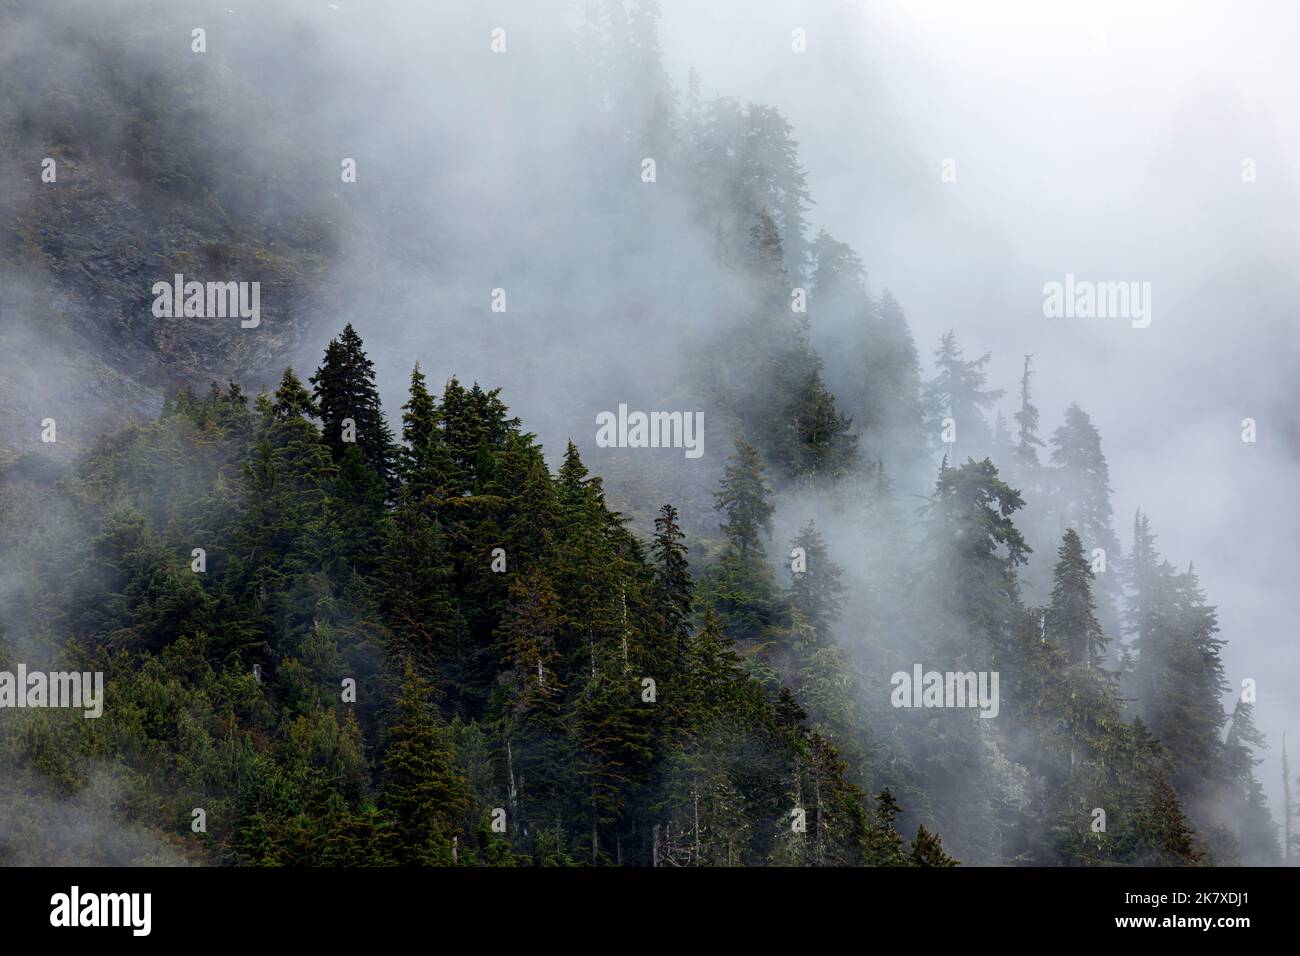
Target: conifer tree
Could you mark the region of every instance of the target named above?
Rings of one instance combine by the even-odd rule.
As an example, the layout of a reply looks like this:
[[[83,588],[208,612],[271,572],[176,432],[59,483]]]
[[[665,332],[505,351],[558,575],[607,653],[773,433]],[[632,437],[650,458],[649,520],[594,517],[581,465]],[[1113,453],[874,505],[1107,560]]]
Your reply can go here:
[[[911,862],[903,841],[896,828],[896,819],[902,811],[890,788],[886,787],[879,792],[876,798],[876,809],[868,840],[868,850],[867,861],[871,866],[906,866]]]
[[[1020,408],[1013,417],[1019,427],[1015,455],[1022,476],[1029,477],[1035,475],[1040,463],[1038,457],[1037,448],[1044,447],[1043,441],[1038,437],[1039,411],[1031,400],[1030,380],[1032,376],[1031,367],[1032,355],[1026,354],[1024,360],[1020,393]]]
[[[977,359],[966,361],[957,345],[954,331],[942,335],[939,347],[935,352],[936,376],[926,385],[925,398],[934,435],[940,434],[939,421],[948,416],[955,422],[956,440],[953,445],[969,456],[990,451],[989,431],[981,410],[992,406],[1005,392],[1000,389],[985,389],[986,368],[992,353],[986,353]]]
[[[625,673],[630,663],[625,614],[627,559],[614,545],[624,534],[622,518],[607,509],[600,477],[589,475],[574,444],[569,442],[556,482],[560,534],[554,555],[552,579],[561,602],[563,622],[561,650],[575,686],[595,681],[602,673]]]
[[[442,498],[447,497],[454,486],[450,453],[444,440],[441,424],[441,414],[436,397],[428,390],[426,378],[417,362],[412,371],[408,401],[402,407],[402,436],[404,444],[398,455],[398,473],[417,499],[426,495]]]
[[[743,557],[761,557],[764,552],[762,536],[771,534],[771,519],[774,509],[770,500],[771,492],[758,451],[741,435],[736,440],[734,453],[727,463],[719,489],[715,494],[715,509],[723,513],[721,529],[734,549]]]
[[[767,209],[761,209],[756,215],[756,220],[750,228],[746,266],[756,286],[760,291],[759,302],[769,308],[783,301],[788,294],[789,274],[786,266],[781,233],[776,221]]]
[[[949,647],[964,660],[968,654],[993,653],[1004,667],[1015,663],[1010,648],[1020,608],[1016,569],[1026,562],[1030,550],[1012,517],[1024,504],[1020,494],[999,478],[997,469],[988,458],[978,462],[970,460],[958,468],[942,467],[928,506],[928,529],[929,551],[932,556],[931,577],[942,606],[966,622],[978,640],[976,648]]]
[[[1194,794],[1200,784],[1221,775],[1222,731],[1226,718],[1219,700],[1227,688],[1223,673],[1216,609],[1206,604],[1193,568],[1180,575],[1154,551],[1154,538],[1145,515],[1137,513],[1133,549],[1127,565],[1129,573],[1128,619],[1138,657],[1135,678],[1141,713],[1152,734],[1169,748],[1172,758],[1171,783],[1182,792]]]
[[[775,453],[791,476],[811,481],[840,479],[849,474],[858,461],[856,452],[857,436],[851,433],[852,419],[838,412],[835,398],[824,385],[819,368],[815,364],[798,385],[780,420],[786,424],[774,438]]]
[[[1079,537],[1070,527],[1063,536],[1054,573],[1054,586],[1049,607],[1046,612],[1047,635],[1064,647],[1070,663],[1098,667],[1103,659],[1107,640],[1095,615],[1095,603],[1092,596],[1093,575],[1090,564],[1084,555]]]
[[[275,396],[260,395],[256,406],[260,416],[252,458],[244,469],[244,498],[247,508],[240,535],[240,555],[243,571],[251,577],[252,597],[259,611],[271,612],[269,601],[287,575],[319,567],[326,553],[332,550],[326,537],[328,487],[335,474],[329,455],[311,418],[315,410],[310,396],[291,368],[285,370]]]
[[[381,791],[382,804],[394,817],[392,858],[400,864],[445,865],[451,863],[452,843],[469,803],[465,782],[457,765],[451,733],[429,699],[430,688],[408,664],[397,701],[396,717],[387,731]]]
[[[839,617],[845,587],[842,582],[842,569],[831,560],[825,541],[811,520],[792,542],[792,549],[803,549],[804,570],[793,571],[790,592],[791,605],[812,627],[822,643],[830,640],[829,628]]]
[[[441,404],[441,422],[455,480],[457,493],[479,493],[491,478],[489,473],[493,455],[503,449],[510,436],[518,432],[519,418],[509,416],[508,409],[499,397],[500,389],[485,390],[476,382],[467,390],[454,376],[445,387]]]
[[[495,635],[504,667],[499,679],[505,692],[503,732],[510,816],[517,818],[517,829],[539,830],[570,804],[575,784],[571,771],[572,754],[562,712],[566,688],[564,669],[558,646],[560,611],[558,597],[542,570],[534,566],[511,582],[508,601]]]
[[[650,710],[639,704],[639,685],[635,680],[616,674],[597,678],[587,683],[576,699],[572,718],[576,758],[574,768],[583,790],[590,827],[590,861],[595,866],[607,857],[611,848],[608,835],[602,844],[601,833],[609,827],[617,831],[629,818],[632,795],[648,780],[654,754],[650,729]]]
[[[464,712],[468,705],[460,694],[475,669],[475,661],[465,659],[469,652],[464,620],[451,590],[453,568],[445,537],[428,507],[404,491],[386,529],[383,557],[375,580],[378,594],[392,638],[390,652],[395,661],[411,660],[416,672],[439,689],[452,712]]]
[[[521,574],[509,585],[510,600],[496,633],[503,661],[509,666],[502,678],[509,681],[509,707],[516,712],[547,711],[561,699],[564,686],[561,682],[557,644],[559,621],[558,597],[540,569],[535,567]]]
[[[545,463],[541,446],[534,443],[532,434],[511,434],[504,447],[497,455],[493,478],[486,489],[488,494],[506,502],[505,509],[499,513],[503,524],[499,542],[509,561],[520,567],[543,558],[553,548],[558,537],[559,519],[555,485]]]
[[[783,269],[799,283],[808,266],[808,245],[805,235],[804,213],[811,200],[806,184],[806,176],[799,164],[796,144],[791,138],[792,127],[775,108],[751,103],[745,114],[745,130],[738,157],[740,182],[749,210],[763,210],[762,215],[770,219],[785,241]]]
[[[912,865],[922,867],[951,867],[959,865],[959,861],[947,855],[943,850],[941,839],[938,834],[929,831],[921,824],[913,841],[910,856]]]
[[[1231,717],[1224,749],[1224,770],[1231,790],[1234,827],[1244,862],[1253,865],[1275,865],[1280,859],[1278,828],[1270,814],[1262,787],[1253,770],[1262,760],[1253,754],[1256,749],[1265,749],[1268,743],[1253,721],[1253,705],[1238,698]]]
[[[679,663],[683,663],[691,635],[691,616],[694,586],[687,557],[688,549],[683,542],[685,536],[679,527],[677,510],[671,504],[664,504],[654,522],[655,532],[652,549],[655,565],[654,573],[665,630],[672,640],[674,656]]]
[[[365,575],[374,571],[382,544],[382,526],[384,521],[386,490],[382,479],[365,460],[364,453],[357,444],[349,444],[338,462],[332,487],[331,529],[336,546],[330,557],[330,565],[341,579],[352,571]]]
[[[1167,570],[1155,549],[1155,534],[1151,531],[1149,520],[1140,510],[1135,513],[1131,551],[1125,566],[1126,577],[1125,622],[1126,631],[1134,636],[1134,649],[1139,651],[1143,641],[1156,642],[1163,626],[1161,602],[1169,590]],[[1126,695],[1143,694],[1146,689],[1135,684]]]
[[[1138,832],[1145,850],[1139,861],[1144,865],[1183,866],[1200,864],[1205,857],[1195,843],[1195,836],[1184,815],[1178,794],[1162,769],[1157,774],[1149,794],[1139,811]]]
[[[842,309],[846,311],[865,306],[867,302],[865,283],[866,271],[861,259],[851,246],[835,239],[822,228],[811,245],[812,257],[815,265],[812,281],[812,292],[818,302],[819,311],[825,309],[833,312]]]
[[[1100,435],[1085,412],[1073,403],[1067,409],[1064,423],[1052,435],[1051,470],[1046,480],[1050,488],[1049,523],[1055,525],[1058,533],[1071,526],[1078,532],[1085,550],[1103,549],[1109,564],[1118,562],[1120,547],[1113,528],[1108,464],[1102,451]],[[1116,607],[1123,596],[1118,576],[1109,572],[1098,580],[1099,616],[1104,627],[1113,628],[1117,622]]]
[[[352,439],[361,451],[366,465],[372,469],[383,485],[386,497],[391,497],[396,491],[396,450],[392,434],[386,422],[375,381],[374,365],[364,351],[361,339],[349,322],[338,337],[327,346],[323,363],[311,378],[322,426],[322,439],[337,462],[341,461]],[[353,428],[344,427],[349,419]]]
[[[925,419],[919,358],[912,334],[901,305],[886,288],[866,312],[859,373],[853,377],[857,387],[848,392],[848,407],[861,431],[864,457],[875,459],[893,475],[911,486],[925,458]]]

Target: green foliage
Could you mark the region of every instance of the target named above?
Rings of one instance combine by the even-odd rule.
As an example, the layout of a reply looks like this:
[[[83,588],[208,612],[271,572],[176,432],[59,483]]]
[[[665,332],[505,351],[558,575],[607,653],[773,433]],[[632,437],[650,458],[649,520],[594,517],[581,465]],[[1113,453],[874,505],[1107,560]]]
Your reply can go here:
[[[1064,647],[1071,663],[1098,667],[1104,655],[1107,640],[1095,615],[1096,604],[1092,596],[1093,575],[1090,564],[1083,554],[1082,544],[1073,528],[1065,530],[1058,553],[1058,561],[1054,573],[1055,586],[1052,592],[1052,602],[1046,613],[1045,623],[1048,635]]]
[[[723,514],[721,529],[734,549],[744,558],[754,555],[761,557],[763,553],[762,536],[771,534],[771,517],[774,509],[770,499],[772,492],[756,449],[742,437],[736,439],[734,454],[728,462],[719,490],[715,494],[715,508]]]

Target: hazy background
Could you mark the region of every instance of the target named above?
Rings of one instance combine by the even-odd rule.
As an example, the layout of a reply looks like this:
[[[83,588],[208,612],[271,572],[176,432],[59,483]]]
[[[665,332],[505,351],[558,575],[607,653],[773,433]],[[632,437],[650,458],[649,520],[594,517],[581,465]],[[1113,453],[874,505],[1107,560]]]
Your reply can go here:
[[[1136,507],[1149,514],[1163,555],[1178,566],[1194,560],[1209,598],[1219,608],[1228,680],[1257,680],[1257,719],[1272,747],[1258,772],[1281,819],[1280,736],[1288,729],[1292,768],[1300,745],[1300,637],[1293,622],[1296,560],[1300,557],[1300,297],[1295,263],[1300,244],[1300,62],[1295,55],[1300,8],[1288,2],[1070,2],[923,0],[887,3],[664,0],[664,48],[675,78],[694,63],[706,94],[735,95],[777,106],[793,124],[816,203],[809,218],[859,250],[875,288],[890,287],[907,311],[926,370],[940,333],[953,327],[968,356],[991,350],[990,381],[1009,390],[1000,407],[1011,421],[1023,352],[1035,354],[1035,397],[1048,435],[1072,400],[1084,407],[1100,431],[1111,471],[1117,530],[1126,549]],[[1137,330],[1123,319],[1046,319],[1041,286],[1069,272],[1081,279],[1151,281],[1153,306],[1151,327]],[[1258,422],[1258,444],[1242,444],[1240,422],[1247,416]],[[808,53],[789,53],[793,28],[808,30]],[[957,160],[957,183],[941,182],[941,161]],[[1257,182],[1242,183],[1242,159],[1256,161]]]

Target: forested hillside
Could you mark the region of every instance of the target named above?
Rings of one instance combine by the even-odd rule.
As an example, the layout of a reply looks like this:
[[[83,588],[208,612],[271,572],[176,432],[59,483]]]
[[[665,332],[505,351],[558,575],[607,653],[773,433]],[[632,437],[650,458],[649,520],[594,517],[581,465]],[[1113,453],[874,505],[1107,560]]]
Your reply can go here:
[[[102,720],[41,710],[4,723],[7,861],[66,854],[60,805],[111,777],[112,797],[84,813],[118,812],[129,836],[79,848],[103,863],[160,858],[251,864],[951,865],[934,822],[979,861],[1186,863],[1276,852],[1276,839],[1251,772],[1255,735],[1246,703],[1233,714],[1226,744],[1214,623],[1193,576],[1159,561],[1143,519],[1131,566],[1130,616],[1140,657],[1122,668],[1143,707],[1129,720],[1097,612],[1095,578],[1073,526],[1062,535],[1046,608],[1024,606],[1016,577],[1030,550],[1013,520],[1024,502],[988,459],[941,468],[923,523],[921,557],[908,571],[879,568],[860,604],[893,609],[867,618],[864,640],[845,649],[833,637],[847,588],[814,523],[796,537],[807,567],[779,582],[765,556],[774,497],[760,452],[740,438],[716,494],[721,532],[715,561],[693,562],[672,503],[662,504],[651,528],[630,528],[570,444],[557,474],[495,390],[449,381],[439,396],[414,367],[398,435],[387,425],[361,339],[348,325],[307,382],[287,368],[278,389],[250,401],[237,384],[169,400],[159,420],[112,434],[54,486],[5,485],[6,668],[23,634],[50,640],[53,666],[105,672],[109,696]],[[954,711],[890,712],[873,676],[905,662],[907,649],[960,668],[991,663],[1006,689],[997,721]],[[876,534],[901,534],[897,504],[879,467],[853,487],[871,501]],[[1182,805],[1209,795],[1238,811],[1236,832],[1194,831]],[[896,826],[902,812],[924,818],[903,840]],[[1094,806],[1108,808],[1105,833],[1090,830]],[[207,832],[192,833],[192,809],[203,808]],[[961,622],[962,640],[934,621]]]
[[[56,336],[71,356],[95,355],[106,400],[132,406],[91,430],[84,395],[56,414],[80,454],[30,440],[0,470],[0,669],[103,671],[107,694],[101,719],[59,709],[0,709],[0,863],[272,865],[712,866],[1195,865],[1279,862],[1280,840],[1255,770],[1266,741],[1253,724],[1251,697],[1225,677],[1217,615],[1186,555],[1167,561],[1143,512],[1122,549],[1101,435],[1082,406],[1044,410],[1062,423],[1048,433],[1033,384],[1067,356],[1015,356],[1019,381],[991,382],[979,327],[961,326],[917,348],[902,302],[870,285],[861,254],[809,221],[812,199],[791,124],[773,107],[704,95],[694,72],[677,88],[663,68],[654,0],[587,4],[574,30],[584,76],[578,127],[594,146],[580,170],[556,173],[560,197],[584,189],[575,236],[554,239],[562,292],[537,293],[526,318],[578,312],[564,336],[540,319],[483,333],[484,298],[430,306],[466,336],[426,335],[403,355],[405,381],[383,381],[372,358],[393,326],[394,289],[331,303],[330,269],[357,268],[348,236],[409,225],[395,159],[377,160],[375,213],[341,203],[336,235],[316,206],[326,176],[312,172],[299,196],[288,174],[253,197],[238,150],[204,166],[213,129],[186,139],[185,87],[128,82],[76,101],[30,77],[19,106],[0,114],[0,143],[26,142],[43,125],[58,128],[57,153],[93,168],[121,144],[86,118],[99,103],[129,130],[140,115],[175,133],[160,152],[129,138],[121,162],[131,195],[61,196],[60,217],[11,186],[0,205],[35,218],[5,236],[6,276],[22,276],[0,298],[14,367],[37,364],[54,304],[80,318]],[[152,259],[264,278],[282,304],[257,331],[148,316]],[[599,447],[591,411],[628,405],[703,414],[702,457],[667,449]],[[473,269],[452,242],[454,207],[384,259],[382,267]],[[90,203],[107,222],[119,199],[134,217],[129,250],[103,248],[68,225]],[[537,415],[568,429],[567,448],[541,445],[527,398],[548,389],[560,397]],[[426,372],[499,354],[502,378],[473,383]],[[551,242],[543,225],[472,222],[507,246],[523,234]],[[978,674],[982,699],[954,705],[942,676]],[[5,412],[31,436],[46,408],[26,393]],[[134,189],[187,212],[161,239],[149,227],[168,218]],[[595,258],[612,293],[586,288],[571,272]],[[10,0],[0,13],[28,23],[36,8]],[[115,279],[68,275],[82,258]],[[230,92],[218,70],[197,86]],[[548,182],[527,194],[548,210]],[[64,101],[55,115],[29,105]]]

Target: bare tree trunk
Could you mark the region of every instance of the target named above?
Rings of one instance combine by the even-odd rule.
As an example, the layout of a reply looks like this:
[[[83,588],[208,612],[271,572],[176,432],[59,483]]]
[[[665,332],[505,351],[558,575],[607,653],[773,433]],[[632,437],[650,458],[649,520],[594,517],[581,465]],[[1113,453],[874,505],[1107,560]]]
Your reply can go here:
[[[701,852],[700,835],[699,812],[699,799],[697,786],[693,784],[692,789],[692,793],[694,812],[695,863],[696,866],[701,865]]]
[[[513,767],[511,740],[507,739],[507,760],[509,787],[508,794],[511,812],[513,818],[516,809],[517,799],[517,791],[515,775]]]

